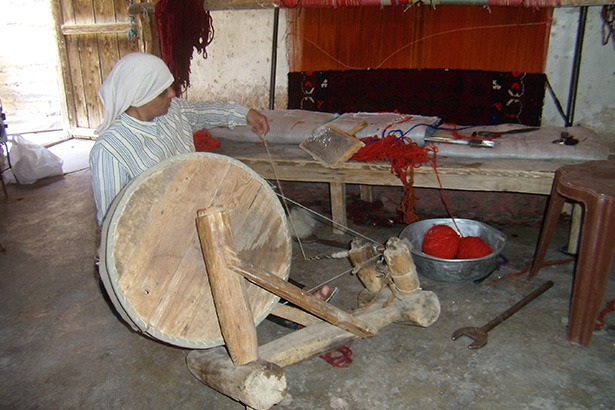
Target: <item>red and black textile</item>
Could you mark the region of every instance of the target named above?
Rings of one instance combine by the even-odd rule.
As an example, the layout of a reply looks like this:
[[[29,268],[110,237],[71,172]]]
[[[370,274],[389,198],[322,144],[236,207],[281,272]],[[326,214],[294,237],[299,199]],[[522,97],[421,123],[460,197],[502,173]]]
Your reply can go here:
[[[288,108],[335,113],[362,112],[391,112],[440,117],[443,122],[464,125],[494,125],[506,123],[517,123],[532,126],[540,126],[546,86],[546,75],[534,73],[429,69],[381,69],[373,70],[290,72],[288,78]]]

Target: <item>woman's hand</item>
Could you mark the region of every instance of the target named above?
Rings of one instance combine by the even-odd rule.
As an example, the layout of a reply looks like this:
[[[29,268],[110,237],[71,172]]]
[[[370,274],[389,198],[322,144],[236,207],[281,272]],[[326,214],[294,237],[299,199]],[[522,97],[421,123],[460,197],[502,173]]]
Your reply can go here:
[[[247,114],[246,119],[249,126],[251,126],[251,130],[258,135],[263,140],[265,136],[270,130],[268,121],[267,117],[254,109],[250,109]]]

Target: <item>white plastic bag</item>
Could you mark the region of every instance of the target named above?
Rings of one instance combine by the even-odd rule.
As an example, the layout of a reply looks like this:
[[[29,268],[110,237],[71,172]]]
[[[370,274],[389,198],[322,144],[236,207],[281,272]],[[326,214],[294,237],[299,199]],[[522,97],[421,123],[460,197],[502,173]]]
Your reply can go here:
[[[19,135],[12,136],[10,154],[12,165],[12,173],[19,184],[30,184],[35,182],[40,179],[47,177],[61,175],[63,174],[63,160],[46,148],[38,144],[29,141]]]

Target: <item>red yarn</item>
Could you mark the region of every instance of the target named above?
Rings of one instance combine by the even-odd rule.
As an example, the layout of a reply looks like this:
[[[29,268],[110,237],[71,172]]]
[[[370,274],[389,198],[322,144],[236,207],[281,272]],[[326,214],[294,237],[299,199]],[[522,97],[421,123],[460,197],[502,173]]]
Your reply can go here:
[[[374,137],[363,138],[362,140],[366,145],[353,155],[352,159],[359,161],[380,161],[389,160],[391,164],[391,173],[393,173],[402,181],[404,195],[400,204],[397,209],[401,211],[403,215],[403,222],[409,224],[419,219],[414,210],[415,200],[413,188],[413,183],[414,169],[426,164],[430,164],[436,170],[436,160],[437,148],[432,145],[427,145],[421,148],[411,140],[394,136],[388,136],[381,139]]]
[[[615,310],[615,299],[612,299],[611,301],[607,303],[606,307],[599,313],[596,323],[595,328],[595,330],[599,330],[603,327],[605,326],[605,316],[609,313]]]
[[[352,362],[352,351],[350,345],[346,345],[339,348],[319,356],[333,366],[343,368],[348,367]]]
[[[481,238],[476,236],[468,236],[461,238],[459,244],[459,248],[457,256],[457,259],[471,259],[480,258],[491,254],[492,250],[490,246]]]
[[[212,41],[214,32],[212,21],[209,11],[205,11],[202,0],[159,0],[155,6],[155,10],[162,57],[175,78],[174,89],[179,97],[190,85],[190,63],[194,49],[205,58],[207,57],[206,48]]]
[[[460,236],[453,228],[447,225],[440,224],[433,226],[425,232],[422,243],[422,250],[425,254],[444,259],[453,259],[457,256],[460,242]]]
[[[195,132],[193,134],[195,149],[198,152],[210,152],[221,146],[221,142],[212,137],[208,130],[203,129]]]

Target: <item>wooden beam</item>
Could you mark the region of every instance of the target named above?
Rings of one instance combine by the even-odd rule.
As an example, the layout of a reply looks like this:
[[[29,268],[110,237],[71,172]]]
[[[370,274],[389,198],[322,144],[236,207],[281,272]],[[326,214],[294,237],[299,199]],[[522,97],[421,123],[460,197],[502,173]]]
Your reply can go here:
[[[151,14],[155,13],[155,3],[138,3],[134,4],[131,4],[128,9],[128,14],[131,16],[135,16],[141,14]]]
[[[611,0],[544,0],[529,0],[513,2],[506,0],[497,0],[493,1],[483,0],[440,0],[438,4],[443,5],[509,6],[514,7],[572,7],[598,5],[608,5],[614,2]],[[251,0],[203,0],[204,8],[209,11],[224,10],[255,9],[260,9],[285,8],[283,1]],[[138,3],[130,5],[128,10],[130,15],[135,15],[143,13],[155,13],[155,3]],[[286,8],[305,7],[315,8],[316,7],[334,7],[333,1],[321,1],[319,5],[315,0],[306,5],[297,0],[286,3]],[[417,7],[421,5],[418,1],[410,1],[409,3]],[[389,6],[394,5],[385,0],[381,6]],[[358,2],[352,5],[360,6],[365,4]],[[426,3],[427,6],[432,3]]]
[[[285,299],[312,314],[342,329],[362,338],[373,336],[377,333],[377,330],[361,321],[352,315],[336,307],[321,300],[301,289],[270,273],[242,261],[236,255],[227,249],[226,254],[231,270],[241,275],[253,283],[272,293]]]
[[[234,365],[223,346],[204,350],[195,350],[189,353],[186,359],[189,370],[200,381],[219,392],[240,402],[253,409],[268,409],[283,400],[287,392],[287,382],[282,368],[272,363],[260,360],[243,365]]]
[[[230,356],[234,364],[243,365],[258,359],[258,344],[256,331],[246,289],[247,282],[240,276],[233,274],[225,257],[225,251],[227,247],[234,251],[235,245],[230,226],[230,219],[222,207],[216,206],[197,211],[196,224],[215,306],[221,331]]]
[[[61,27],[63,20],[63,13],[60,5],[58,1],[51,1],[50,3],[55,32],[58,46],[58,58],[60,75],[62,76],[61,99],[62,110],[65,118],[68,118],[68,125],[73,128],[77,123],[76,115],[75,98],[71,80],[70,72],[69,55],[65,38],[61,35]]]
[[[259,348],[259,359],[276,364],[281,367],[287,367],[358,339],[357,336],[342,329],[325,322],[319,322],[311,325],[268,343]],[[390,298],[391,292],[382,292],[376,301],[366,309],[355,312],[356,317],[378,330],[392,323],[397,323],[422,327],[428,327],[438,319],[440,314],[440,305],[438,297],[431,291],[418,290],[412,294],[398,298],[384,308],[383,304]]]
[[[73,35],[96,34],[127,34],[130,29],[130,23],[115,22],[117,23],[103,23],[81,24],[63,24],[61,27],[61,31],[62,35]]]

